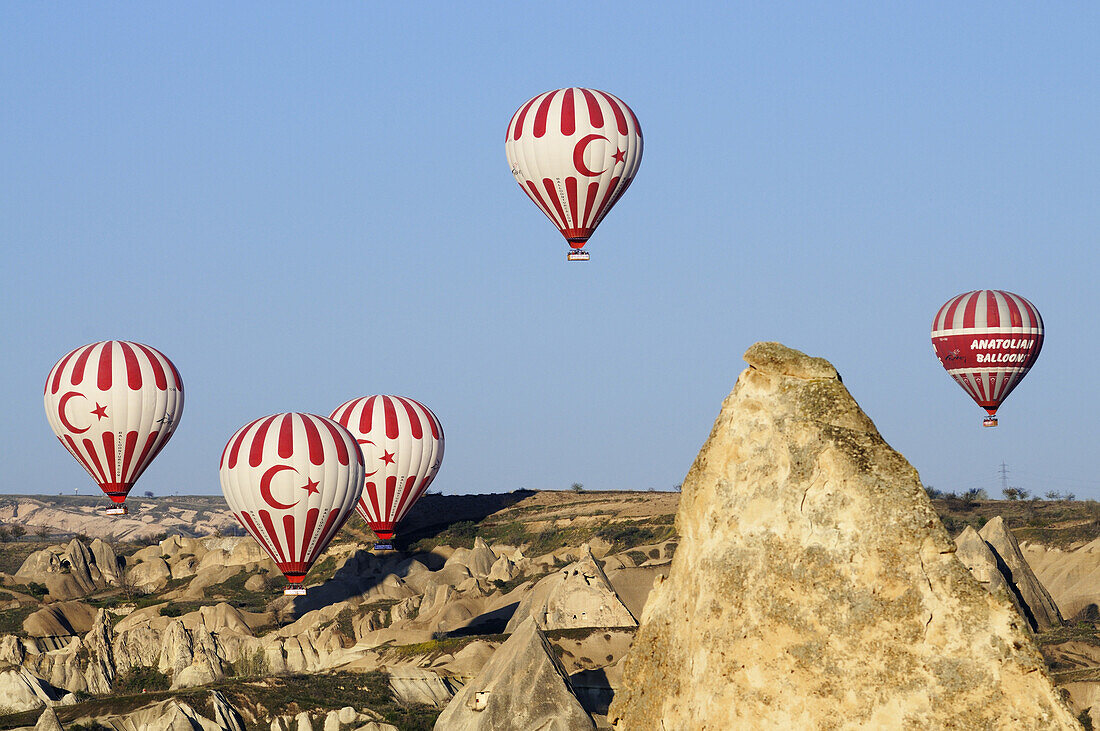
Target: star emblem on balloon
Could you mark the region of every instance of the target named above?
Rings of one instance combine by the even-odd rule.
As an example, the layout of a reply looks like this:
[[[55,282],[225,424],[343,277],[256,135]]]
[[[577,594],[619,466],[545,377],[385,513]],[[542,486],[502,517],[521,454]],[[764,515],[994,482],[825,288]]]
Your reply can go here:
[[[309,495],[319,494],[319,482],[315,481],[311,479],[307,478],[307,484],[300,487],[305,490],[306,490]]]
[[[384,462],[388,464],[393,464],[394,460],[395,454],[384,450],[384,454],[379,458]]]
[[[107,417],[106,410],[106,405],[100,405],[97,401],[96,406],[97,408],[91,411],[91,413],[97,416],[99,420]]]
[[[613,157],[615,164],[621,163],[625,163],[625,154],[626,154],[625,150],[617,150]]]

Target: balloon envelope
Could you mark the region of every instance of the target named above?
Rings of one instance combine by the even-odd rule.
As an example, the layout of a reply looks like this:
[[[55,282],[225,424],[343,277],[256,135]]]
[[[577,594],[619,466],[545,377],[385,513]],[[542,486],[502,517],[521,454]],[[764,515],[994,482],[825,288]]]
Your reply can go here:
[[[58,361],[47,378],[44,390],[44,405],[50,426],[60,441],[115,503],[123,503],[132,486],[172,436],[183,410],[183,383],[176,368],[166,356],[150,346],[127,341],[104,341],[83,346],[72,351]]]
[[[301,583],[306,573],[350,515],[362,491],[363,467],[362,456],[353,436],[340,425],[325,417],[299,413],[281,413],[258,419],[241,428],[229,439],[220,461],[220,481],[227,503],[240,524],[265,550],[292,584]]]
[[[617,97],[599,90],[580,88],[563,88],[541,94],[522,104],[507,127],[506,156],[516,181],[528,196],[559,230],[573,248],[582,248],[604,217],[630,185],[640,164],[643,142],[640,126],[632,110]]]
[[[935,352],[942,365],[957,383],[993,418],[1002,403],[1035,363],[1043,344],[1044,334],[1043,322],[1037,308],[1022,296],[1000,290],[977,290],[954,296],[940,308],[933,322],[931,337]]]
[[[365,485],[357,509],[374,532],[384,541],[392,539],[396,525],[426,490],[438,472],[444,452],[444,434],[438,419],[431,410],[411,398],[385,395],[376,395],[347,401],[333,412],[332,417],[352,432],[363,451],[365,466]]]

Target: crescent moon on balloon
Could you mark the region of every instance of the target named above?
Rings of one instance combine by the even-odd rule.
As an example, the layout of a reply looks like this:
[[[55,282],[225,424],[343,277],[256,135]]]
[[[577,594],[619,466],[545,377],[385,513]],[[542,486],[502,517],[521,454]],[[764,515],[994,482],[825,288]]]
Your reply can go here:
[[[609,141],[605,136],[596,134],[589,134],[579,140],[574,149],[573,156],[574,165],[578,172],[587,177],[593,177],[602,174],[606,169],[595,171],[590,170],[584,163],[584,156],[587,146],[592,142],[598,139]]]
[[[262,498],[267,504],[273,508],[283,510],[293,508],[298,502],[287,504],[275,500],[271,493],[271,482],[275,475],[286,470],[290,470],[297,472],[295,468],[288,465],[277,465],[269,468],[262,476],[260,482],[260,493]]]
[[[79,396],[85,398],[81,393],[74,391],[69,391],[62,396],[58,403],[58,415],[61,422],[67,430],[75,434],[79,434],[88,431],[89,427],[78,428],[68,421],[66,414],[66,406],[69,399]]]
[[[369,444],[373,446],[377,446],[374,442],[368,439],[358,439],[356,440],[360,445],[365,444]],[[368,477],[372,476],[378,472],[378,469],[374,470],[374,471],[364,474],[364,477]]]

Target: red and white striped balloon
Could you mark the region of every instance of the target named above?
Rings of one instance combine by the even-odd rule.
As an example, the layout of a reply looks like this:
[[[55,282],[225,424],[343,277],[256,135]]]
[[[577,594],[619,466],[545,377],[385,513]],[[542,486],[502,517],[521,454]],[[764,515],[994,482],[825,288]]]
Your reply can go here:
[[[166,356],[150,346],[126,341],[103,341],[77,348],[59,360],[48,375],[44,390],[44,404],[49,423],[59,440],[88,472],[114,503],[123,503],[133,485],[174,433],[183,409],[183,383],[176,368]]]
[[[300,584],[311,566],[350,515],[362,492],[363,468],[362,455],[354,437],[340,425],[325,417],[300,413],[281,413],[255,420],[238,430],[229,440],[221,456],[219,476],[225,499],[239,523],[267,552],[291,584]]]
[[[518,184],[559,230],[573,248],[583,247],[603,218],[631,184],[640,164],[643,148],[641,128],[633,111],[617,97],[602,91],[583,88],[565,88],[544,93],[530,99],[517,110],[508,126],[505,145],[507,159]]]
[[[352,432],[362,449],[366,467],[363,494],[356,508],[382,541],[392,540],[396,526],[433,481],[440,467],[444,449],[444,434],[439,420],[431,410],[411,398],[386,395],[376,395],[347,401],[333,412],[332,418]]]
[[[995,426],[997,409],[1033,366],[1042,347],[1044,336],[1043,320],[1034,305],[1019,295],[999,290],[977,290],[955,296],[942,306],[933,321],[931,337],[935,352],[942,365],[952,377],[989,415],[985,425]]]

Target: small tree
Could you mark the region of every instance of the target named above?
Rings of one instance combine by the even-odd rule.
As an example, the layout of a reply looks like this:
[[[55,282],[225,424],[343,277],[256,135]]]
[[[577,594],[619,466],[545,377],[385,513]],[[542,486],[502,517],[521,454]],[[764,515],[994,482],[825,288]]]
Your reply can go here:
[[[152,498],[155,496],[154,495],[153,491],[147,490],[143,493],[144,497],[148,498]]]
[[[26,533],[26,528],[21,525],[15,525],[10,528],[10,532],[12,536],[16,539],[23,537]]]
[[[574,482],[571,486],[571,490],[576,493],[580,493],[584,492],[584,487],[582,483],[578,482]]]
[[[1016,501],[1021,499],[1021,492],[1018,488],[1009,487],[1003,489],[1002,492],[1005,498],[1010,501]]]
[[[1062,493],[1055,491],[1049,491],[1045,493],[1045,498],[1048,500],[1055,501],[1062,500]]]

